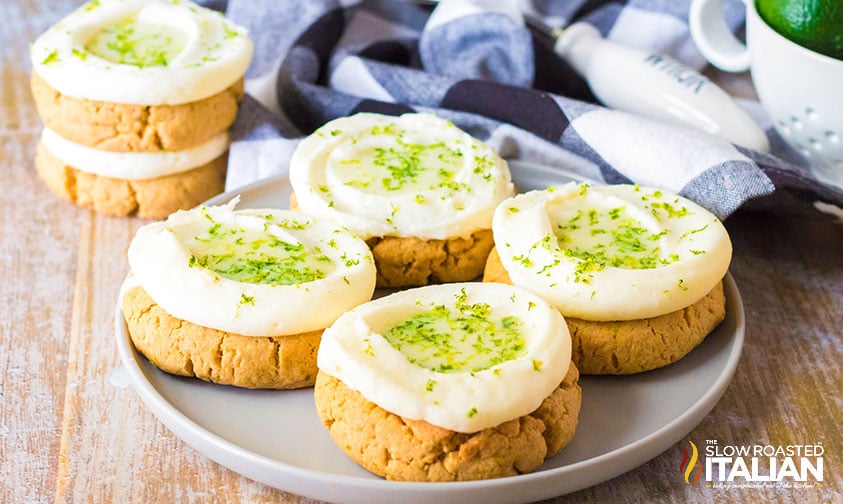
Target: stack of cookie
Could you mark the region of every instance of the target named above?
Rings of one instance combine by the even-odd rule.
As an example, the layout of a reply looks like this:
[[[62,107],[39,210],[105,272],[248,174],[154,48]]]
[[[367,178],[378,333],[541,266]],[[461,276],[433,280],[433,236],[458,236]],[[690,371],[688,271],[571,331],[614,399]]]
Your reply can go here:
[[[107,215],[163,218],[178,209],[189,208],[223,190],[229,141],[227,129],[233,123],[243,91],[243,77],[254,49],[245,29],[229,22],[219,14],[186,1],[171,0],[132,1],[92,0],[41,35],[32,46],[32,93],[45,126],[35,161],[38,172],[52,192],[76,204]]]

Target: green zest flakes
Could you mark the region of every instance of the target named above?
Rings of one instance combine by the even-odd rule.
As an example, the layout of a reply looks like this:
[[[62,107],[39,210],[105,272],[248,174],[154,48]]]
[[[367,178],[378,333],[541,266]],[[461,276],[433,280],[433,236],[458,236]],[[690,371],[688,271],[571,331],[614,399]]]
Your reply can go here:
[[[631,269],[652,269],[678,262],[679,254],[663,252],[660,241],[669,231],[653,232],[638,220],[630,216],[625,205],[608,208],[590,208],[586,210],[578,210],[575,214],[557,222],[554,235],[564,257],[578,259],[574,274],[574,281],[589,284],[594,273],[608,267]],[[656,192],[642,197],[657,220],[680,218],[690,214],[686,208],[662,201],[655,201],[662,193]],[[537,273],[542,274],[559,263],[558,259],[555,263],[538,265]],[[534,244],[530,250],[541,247],[548,249],[548,235],[542,240]],[[514,258],[523,264],[532,266],[529,255]],[[580,195],[585,195],[588,191],[581,188]],[[703,252],[694,250],[695,254]]]
[[[491,317],[491,307],[485,303],[468,303],[464,292],[457,296],[454,308],[439,304],[428,310],[414,315],[384,332],[384,338],[413,364],[441,373],[477,372],[523,356],[526,351],[526,342],[522,333],[523,320],[515,316],[496,318]],[[429,391],[434,386],[428,383]]]
[[[458,148],[450,148],[442,141],[431,143],[419,143],[407,140],[408,133],[393,123],[382,126],[375,126],[365,133],[374,137],[389,136],[385,140],[352,159],[337,160],[337,165],[340,177],[346,186],[364,189],[373,193],[388,194],[407,191],[446,189],[453,191],[471,191],[470,187],[464,183],[457,181],[455,169],[462,165],[464,153]],[[484,157],[475,157],[475,173],[480,173],[494,168],[494,162]]]
[[[41,64],[46,65],[48,65],[56,62],[59,61],[59,53],[57,49],[53,49],[41,62]]]
[[[225,39],[228,40],[242,35],[228,23],[221,24],[225,34]]]
[[[303,243],[289,243],[269,233],[216,222],[208,213],[202,213],[211,223],[205,232],[195,237],[191,255],[187,264],[191,267],[203,267],[229,279],[240,282],[258,284],[293,285],[311,282],[325,277],[335,267],[330,259],[317,246],[309,250]],[[242,299],[241,304],[253,304],[253,299]]]
[[[183,49],[187,40],[187,35],[182,31],[167,25],[151,23],[140,22],[130,18],[105,28],[88,41],[85,47],[87,51],[114,63],[136,66],[141,68],[148,67],[167,66]]]
[[[255,306],[254,296],[249,296],[244,293],[242,293],[239,301],[237,305],[235,313],[235,317],[239,316],[241,308],[246,305]]]
[[[100,7],[101,3],[100,0],[91,0],[82,6],[83,11],[88,12],[92,11],[99,7]]]

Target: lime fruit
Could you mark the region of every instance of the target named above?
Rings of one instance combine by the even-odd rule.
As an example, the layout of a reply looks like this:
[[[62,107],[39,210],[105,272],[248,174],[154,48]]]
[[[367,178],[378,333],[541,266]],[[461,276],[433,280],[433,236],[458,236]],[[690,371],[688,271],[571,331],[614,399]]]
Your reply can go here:
[[[843,59],[843,0],[756,0],[756,7],[761,18],[773,29],[790,40],[804,47],[837,59]]]

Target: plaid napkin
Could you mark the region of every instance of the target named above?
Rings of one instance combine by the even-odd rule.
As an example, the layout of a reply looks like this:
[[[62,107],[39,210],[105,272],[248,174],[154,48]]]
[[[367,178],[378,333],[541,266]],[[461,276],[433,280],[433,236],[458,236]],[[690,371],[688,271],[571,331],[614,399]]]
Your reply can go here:
[[[366,111],[393,114],[417,111],[437,113],[495,148],[505,158],[551,165],[603,183],[634,183],[671,190],[697,202],[724,219],[742,205],[785,213],[815,213],[814,208],[842,215],[843,190],[819,182],[810,175],[799,155],[788,149],[756,102],[741,102],[766,129],[774,155],[748,150],[704,133],[604,108],[597,104],[584,81],[552,50],[552,40],[524,22],[524,13],[557,27],[584,20],[596,26],[606,38],[628,45],[669,55],[697,69],[706,64],[690,39],[686,18],[691,0],[525,0],[506,2],[483,0],[446,0],[438,7],[400,0],[215,0],[204,4],[224,11],[232,20],[249,28],[255,44],[255,57],[246,75],[247,94],[232,132],[227,189],[232,189],[269,176],[286,173],[288,161],[299,139],[332,118]],[[730,2],[726,17],[733,28],[742,24],[743,11],[739,1]]]

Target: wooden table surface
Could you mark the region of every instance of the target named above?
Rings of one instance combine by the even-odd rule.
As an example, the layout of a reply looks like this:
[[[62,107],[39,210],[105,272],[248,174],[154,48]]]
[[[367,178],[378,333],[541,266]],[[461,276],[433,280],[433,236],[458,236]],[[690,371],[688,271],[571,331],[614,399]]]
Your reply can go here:
[[[207,460],[175,436],[156,419],[127,382],[117,352],[114,331],[114,307],[119,286],[127,270],[125,250],[142,220],[104,217],[63,202],[49,192],[36,175],[32,160],[41,127],[28,88],[28,44],[78,2],[12,0],[0,2],[0,96],[0,283],[0,502],[314,502],[252,481]],[[733,274],[741,292],[746,311],[746,345],[733,381],[713,411],[684,439],[653,460],[609,482],[548,502],[767,502],[843,502],[843,443],[839,429],[843,415],[843,225],[740,211],[726,221],[734,243]],[[687,485],[677,471],[688,438],[699,445],[710,439],[733,445],[821,444],[825,447],[823,485],[797,489],[714,489]]]

